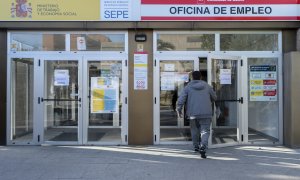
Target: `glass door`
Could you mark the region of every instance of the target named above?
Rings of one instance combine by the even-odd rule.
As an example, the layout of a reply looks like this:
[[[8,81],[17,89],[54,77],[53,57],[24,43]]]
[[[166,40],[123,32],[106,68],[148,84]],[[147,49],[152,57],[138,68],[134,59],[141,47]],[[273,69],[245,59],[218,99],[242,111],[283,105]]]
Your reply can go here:
[[[156,144],[161,143],[185,143],[191,140],[191,136],[189,126],[189,122],[186,117],[182,118],[177,118],[176,108],[177,100],[181,92],[190,79],[190,74],[194,69],[196,60],[192,57],[191,60],[177,60],[171,59],[159,60],[155,72],[158,76],[155,77],[155,81],[154,85],[155,91],[155,104],[154,127],[155,135],[154,139]]]
[[[208,56],[208,81],[213,87],[216,92],[217,96],[217,100],[214,107],[214,115],[212,123],[212,129],[210,139],[211,145],[216,146],[233,145],[238,143],[242,141],[243,139],[241,131],[242,123],[242,119],[241,106],[243,103],[243,98],[241,95],[241,77],[240,70],[241,60],[239,57],[227,56]]]
[[[66,57],[68,58],[47,58],[42,61],[42,67],[44,76],[43,79],[43,96],[41,99],[44,108],[43,109],[43,123],[41,123],[43,127],[42,138],[44,143],[55,144],[81,144],[82,140],[82,134],[81,130],[82,125],[81,110],[81,76],[79,76],[81,68],[80,61],[75,58]]]
[[[29,57],[19,56],[21,57],[15,57],[9,58],[8,65],[8,94],[9,92],[8,101],[8,108],[10,113],[8,113],[8,135],[7,144],[16,144],[20,145],[25,144],[37,144],[36,127],[36,118],[35,114],[37,111],[37,102],[34,100],[37,99],[37,89],[38,87],[36,81],[37,74],[35,68],[37,61],[35,58]]]
[[[84,85],[83,94],[84,100],[83,140],[83,144],[127,144],[127,79],[123,77],[128,73],[125,67],[125,59],[118,57],[113,58],[112,56],[106,58],[102,56],[101,58],[91,57],[84,57]]]

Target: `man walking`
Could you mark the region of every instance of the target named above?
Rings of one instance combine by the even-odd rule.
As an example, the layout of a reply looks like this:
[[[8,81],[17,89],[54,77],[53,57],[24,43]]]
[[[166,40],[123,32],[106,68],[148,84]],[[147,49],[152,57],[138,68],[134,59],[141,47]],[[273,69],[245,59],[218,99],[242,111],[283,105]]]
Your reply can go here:
[[[190,123],[192,139],[195,150],[200,152],[202,158],[206,158],[206,152],[208,144],[208,140],[210,133],[210,127],[213,113],[212,106],[214,101],[216,101],[216,94],[211,86],[206,83],[205,81],[201,80],[201,75],[200,71],[193,71],[192,76],[193,80],[183,89],[178,100],[177,108],[178,116],[182,119],[182,109],[185,104],[186,106],[186,114],[190,120]],[[199,147],[199,131],[201,134],[200,150]]]

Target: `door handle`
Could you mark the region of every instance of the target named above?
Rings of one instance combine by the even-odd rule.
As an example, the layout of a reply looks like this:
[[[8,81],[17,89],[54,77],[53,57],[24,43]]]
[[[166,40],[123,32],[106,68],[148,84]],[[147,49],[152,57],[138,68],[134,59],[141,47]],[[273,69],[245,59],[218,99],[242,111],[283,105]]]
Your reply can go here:
[[[241,97],[238,99],[239,103],[243,104],[243,97]]]
[[[243,104],[243,97],[238,98],[240,99],[234,99],[220,100],[216,100],[216,102],[237,102],[237,101],[242,104]]]
[[[77,99],[47,99],[41,98],[42,103],[44,101],[76,101],[81,102],[81,98]]]

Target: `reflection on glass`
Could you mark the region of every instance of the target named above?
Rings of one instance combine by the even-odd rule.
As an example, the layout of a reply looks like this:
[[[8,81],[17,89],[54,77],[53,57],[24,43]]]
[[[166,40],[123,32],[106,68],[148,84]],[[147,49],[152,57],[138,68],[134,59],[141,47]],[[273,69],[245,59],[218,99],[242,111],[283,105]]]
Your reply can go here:
[[[89,95],[89,113],[88,136],[88,141],[100,141],[111,142],[115,141],[120,142],[121,140],[121,114],[122,104],[121,100],[122,86],[122,65],[121,61],[89,61],[88,64]]]
[[[251,86],[251,75],[254,76],[254,72],[250,73],[250,67],[266,67],[264,68],[273,67],[278,67],[278,58],[248,58],[248,76],[249,77],[248,96],[249,101],[248,104],[248,137],[249,141],[254,141],[259,142],[266,141],[275,142],[279,141],[279,116],[278,83],[278,68],[274,71],[265,70],[257,71],[255,73],[256,80],[274,82],[274,84],[265,85],[262,91],[266,92],[271,90],[277,94],[270,94],[262,93],[265,94],[259,97],[257,96],[256,100],[250,97],[250,91],[256,86]]]
[[[157,39],[157,51],[214,51],[215,49],[215,35],[213,34],[158,34]]]
[[[46,113],[44,123],[44,135],[45,141],[78,141],[78,107],[80,99],[78,97],[78,61],[45,61],[45,94],[44,101]]]
[[[12,33],[11,36],[11,42],[10,51],[65,51],[65,35],[63,34],[53,34],[33,33]]]
[[[71,34],[71,51],[125,51],[125,35],[123,34]]]
[[[238,101],[234,101],[238,99],[237,90],[237,62],[233,60],[212,59],[212,84],[215,90],[217,95],[216,108],[218,108],[219,115],[213,120],[212,125],[212,143],[215,144],[237,142],[237,113]]]
[[[33,59],[23,58],[14,58],[11,62],[11,121],[11,140],[15,140],[25,142],[27,143],[31,141],[33,137],[33,87],[34,83],[33,79],[34,75],[34,69],[33,71],[34,64]]]
[[[221,51],[278,51],[278,34],[222,34],[221,33],[220,38]]]
[[[177,99],[185,85],[189,82],[189,78],[190,72],[194,70],[193,61],[161,61],[160,64],[160,135],[161,141],[186,141],[190,140],[190,132],[188,120],[186,118],[182,119],[177,118],[176,107]]]

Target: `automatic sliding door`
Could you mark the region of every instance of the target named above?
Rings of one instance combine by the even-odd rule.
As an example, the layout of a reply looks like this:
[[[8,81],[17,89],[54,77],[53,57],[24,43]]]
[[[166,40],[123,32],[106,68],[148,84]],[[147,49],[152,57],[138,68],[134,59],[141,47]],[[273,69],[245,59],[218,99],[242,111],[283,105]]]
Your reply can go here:
[[[78,132],[80,113],[81,101],[79,87],[80,89],[78,75],[79,67],[78,60],[44,60],[44,97],[42,100],[44,103],[44,141],[57,142],[70,142],[77,143],[81,139]]]

